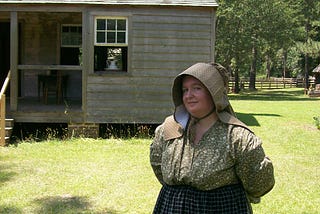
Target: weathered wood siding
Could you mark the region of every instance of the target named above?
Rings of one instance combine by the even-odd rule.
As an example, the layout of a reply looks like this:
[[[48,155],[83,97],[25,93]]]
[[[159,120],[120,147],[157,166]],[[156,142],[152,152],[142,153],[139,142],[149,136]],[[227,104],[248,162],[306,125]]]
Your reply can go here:
[[[165,117],[173,112],[173,107],[171,97],[171,86],[174,77],[186,68],[199,61],[208,62],[213,60],[214,52],[214,24],[215,12],[213,7],[173,6],[154,6],[104,5],[77,5],[33,4],[27,7],[20,5],[0,8],[0,19],[10,21],[10,15],[7,11],[18,11],[12,14],[17,14],[21,28],[19,33],[20,41],[18,54],[20,58],[19,63],[13,63],[17,68],[17,65],[48,65],[59,64],[60,37],[59,33],[61,24],[82,24],[83,30],[83,61],[82,72],[73,72],[77,77],[68,85],[74,90],[81,93],[82,108],[71,116],[73,121],[87,123],[161,123]],[[128,16],[129,19],[128,73],[112,73],[104,72],[97,73],[93,72],[94,16]],[[35,110],[28,112],[21,111],[18,102],[18,110],[14,113],[24,122],[42,122],[46,121],[57,122],[70,121],[69,115],[63,115],[63,110],[54,110],[52,115],[50,112],[40,113]],[[37,76],[38,70],[33,71],[24,69],[21,75],[22,96],[37,96]],[[12,100],[17,101],[16,96],[11,96]]]
[[[214,11],[209,8],[199,8],[183,7],[174,9],[169,7],[165,8],[158,7],[151,8],[148,7],[144,8],[132,8],[130,18],[129,41],[129,65],[127,74],[105,74],[99,75],[91,72],[87,78],[86,117],[87,122],[106,123],[114,122],[119,123],[159,123],[163,121],[164,117],[172,113],[173,109],[171,98],[171,87],[173,78],[184,69],[199,61],[208,62],[213,60],[214,34]],[[104,13],[100,10],[99,15]]]

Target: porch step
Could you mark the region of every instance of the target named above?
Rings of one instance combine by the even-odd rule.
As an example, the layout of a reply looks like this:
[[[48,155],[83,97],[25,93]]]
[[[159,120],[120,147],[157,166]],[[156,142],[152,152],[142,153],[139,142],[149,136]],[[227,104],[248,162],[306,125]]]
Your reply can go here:
[[[14,119],[10,119],[9,118],[5,119],[6,128],[7,127],[13,127],[14,125]]]
[[[6,125],[5,130],[5,145],[8,144],[10,140],[10,136],[11,137],[14,125],[14,119],[5,119],[5,127]],[[0,144],[1,146],[5,146],[3,145],[1,145],[1,142]]]

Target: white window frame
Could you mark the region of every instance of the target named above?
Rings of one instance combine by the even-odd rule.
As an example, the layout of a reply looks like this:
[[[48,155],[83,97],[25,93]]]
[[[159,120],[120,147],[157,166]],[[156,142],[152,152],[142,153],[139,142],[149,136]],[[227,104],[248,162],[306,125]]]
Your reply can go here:
[[[128,17],[120,16],[96,16],[94,22],[94,45],[97,46],[118,46],[127,47],[128,45]],[[119,19],[126,20],[125,38],[125,43],[117,43],[117,38],[115,38],[116,43],[106,43],[108,42],[102,43],[98,43],[97,40],[97,32],[105,32],[106,35],[108,31],[107,29],[103,30],[97,30],[97,21],[98,19],[102,19],[106,20],[111,19]],[[116,28],[115,33],[116,37],[117,35],[118,30]],[[104,40],[107,41],[107,40],[108,39]]]

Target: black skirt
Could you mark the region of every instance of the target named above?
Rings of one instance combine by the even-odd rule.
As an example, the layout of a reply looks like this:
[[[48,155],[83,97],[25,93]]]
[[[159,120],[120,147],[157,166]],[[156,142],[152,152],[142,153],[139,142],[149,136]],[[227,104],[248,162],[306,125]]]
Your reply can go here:
[[[188,186],[174,186],[164,185],[160,192],[154,209],[153,214],[202,214],[206,213],[223,214],[248,214],[252,213],[251,205],[249,204],[244,190],[241,185],[232,185],[219,188],[214,190],[208,191],[201,191]]]

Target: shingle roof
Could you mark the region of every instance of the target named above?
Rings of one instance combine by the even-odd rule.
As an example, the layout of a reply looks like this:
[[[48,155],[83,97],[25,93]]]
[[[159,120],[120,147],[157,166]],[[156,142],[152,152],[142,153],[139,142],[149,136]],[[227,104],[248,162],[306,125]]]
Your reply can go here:
[[[0,0],[0,3],[11,3],[28,4],[32,3],[33,4],[39,4],[47,3],[54,4],[102,4],[106,5],[110,4],[112,5],[116,4],[129,5],[153,5],[174,6],[197,6],[210,7],[214,7],[218,6],[218,4],[217,0],[94,0],[96,1],[90,0]]]

